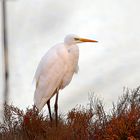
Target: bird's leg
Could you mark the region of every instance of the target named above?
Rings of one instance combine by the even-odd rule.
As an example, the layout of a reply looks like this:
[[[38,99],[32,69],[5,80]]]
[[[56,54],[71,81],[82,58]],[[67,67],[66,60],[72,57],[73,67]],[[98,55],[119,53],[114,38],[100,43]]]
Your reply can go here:
[[[48,100],[47,103],[49,113],[51,122],[52,122],[51,110],[50,105],[50,100]]]
[[[58,96],[59,92],[57,91],[56,95],[55,106],[54,104],[55,112],[56,123],[56,127],[57,127],[58,119]]]

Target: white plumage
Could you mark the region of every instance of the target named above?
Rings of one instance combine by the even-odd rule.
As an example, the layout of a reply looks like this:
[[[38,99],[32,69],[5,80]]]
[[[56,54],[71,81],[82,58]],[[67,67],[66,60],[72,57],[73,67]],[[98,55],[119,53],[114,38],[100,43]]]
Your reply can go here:
[[[75,45],[74,47],[68,48],[70,46],[64,46],[64,44],[59,44],[50,49],[42,59],[38,67],[35,75],[36,83],[36,87],[34,99],[35,104],[38,108],[40,111],[46,103],[53,95],[55,90],[58,89],[62,89],[66,86],[68,85],[71,80],[74,73],[75,72],[77,72],[78,62],[79,54],[79,50],[77,46]]]
[[[76,46],[77,43],[86,42],[98,42],[94,40],[85,39],[77,37],[79,36],[73,35],[69,35],[65,37],[64,42],[56,45],[49,50],[41,60],[39,64],[36,72],[35,75],[36,84],[36,88],[34,96],[34,102],[36,106],[39,110],[40,111],[49,100],[61,89],[62,89],[67,86],[70,82],[73,76],[73,74],[78,72],[78,65],[79,53],[79,49],[77,45]]]

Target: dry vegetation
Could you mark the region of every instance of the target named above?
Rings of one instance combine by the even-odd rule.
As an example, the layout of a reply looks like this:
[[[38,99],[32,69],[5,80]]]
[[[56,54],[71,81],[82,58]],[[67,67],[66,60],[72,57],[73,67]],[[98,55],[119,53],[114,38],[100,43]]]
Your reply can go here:
[[[140,140],[140,87],[136,88],[138,89],[130,90],[127,89],[123,95],[116,104],[113,104],[112,110],[107,114],[104,109],[102,102],[98,99],[94,97],[90,97],[90,104],[86,107],[82,107],[80,106],[73,109],[64,117],[61,114],[59,117],[59,123],[57,129],[55,126],[55,121],[51,124],[48,116],[44,116],[41,114],[38,115],[38,111],[34,106],[33,109],[27,109],[25,113],[21,110],[11,105],[5,105],[4,122],[0,124],[0,139],[3,140]]]

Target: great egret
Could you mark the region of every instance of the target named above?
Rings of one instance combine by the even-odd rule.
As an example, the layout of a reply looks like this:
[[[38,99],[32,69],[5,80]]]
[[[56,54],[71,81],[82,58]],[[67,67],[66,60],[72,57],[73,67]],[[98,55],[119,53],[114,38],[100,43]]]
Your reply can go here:
[[[72,80],[73,74],[78,72],[78,65],[79,53],[79,49],[77,45],[77,43],[88,42],[97,42],[96,40],[92,40],[78,37],[77,35],[67,35],[64,39],[64,43],[62,43],[58,44],[53,47],[44,55],[39,64],[37,70],[35,74],[36,85],[36,89],[34,95],[34,103],[40,112],[46,103],[48,106],[49,113],[51,122],[52,120],[50,104],[50,100],[56,93],[56,98],[54,106],[55,112],[56,121],[56,125],[57,125],[58,107],[58,98],[59,90],[65,88],[70,82]]]

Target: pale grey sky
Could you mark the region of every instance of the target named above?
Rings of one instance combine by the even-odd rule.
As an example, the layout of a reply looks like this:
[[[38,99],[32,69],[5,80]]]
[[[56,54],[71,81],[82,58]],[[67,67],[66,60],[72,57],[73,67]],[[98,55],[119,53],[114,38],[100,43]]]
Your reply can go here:
[[[139,64],[140,56],[140,15],[139,17],[140,10],[139,6],[140,2],[139,0],[73,0],[66,0],[16,0],[14,1],[7,1],[8,9],[8,20],[9,42],[10,66],[10,102],[19,107],[24,109],[28,106],[33,104],[34,85],[32,83],[33,77],[37,66],[41,58],[46,52],[51,47],[57,43],[62,42],[65,35],[72,33],[79,35],[79,36],[98,40],[98,44],[87,43],[79,45],[80,49],[80,54],[79,65],[80,69],[78,75],[75,75],[70,85],[63,90],[60,94],[59,103],[60,107],[60,111],[66,111],[78,104],[83,104],[87,103],[89,92],[94,92],[99,97],[103,98],[107,108],[111,106],[113,100],[114,102],[122,93],[123,86],[127,86],[133,88],[137,87],[140,83],[140,62]],[[2,87],[2,73],[1,69],[2,65],[0,65],[0,86]],[[2,56],[1,49],[0,50],[0,57]],[[2,96],[2,89],[1,87],[0,93]]]

